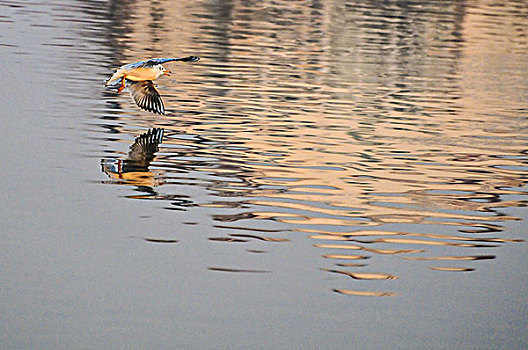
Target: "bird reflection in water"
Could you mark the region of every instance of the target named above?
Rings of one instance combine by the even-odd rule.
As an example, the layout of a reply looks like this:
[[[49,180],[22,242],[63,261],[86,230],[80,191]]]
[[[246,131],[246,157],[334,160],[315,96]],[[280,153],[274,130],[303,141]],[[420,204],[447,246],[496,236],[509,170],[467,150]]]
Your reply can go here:
[[[120,184],[126,184],[139,186],[143,188],[151,188],[159,185],[162,177],[162,173],[149,170],[151,163],[159,149],[159,144],[161,144],[164,134],[164,129],[160,128],[149,129],[149,130],[137,137],[131,146],[126,159],[102,159],[101,162],[102,171],[107,174],[110,178],[115,180]]]

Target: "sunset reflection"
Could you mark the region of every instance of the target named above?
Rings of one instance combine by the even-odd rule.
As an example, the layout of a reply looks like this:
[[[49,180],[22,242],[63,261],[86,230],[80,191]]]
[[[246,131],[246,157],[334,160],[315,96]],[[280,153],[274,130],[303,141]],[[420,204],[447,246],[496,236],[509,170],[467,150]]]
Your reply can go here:
[[[364,296],[383,297],[392,296],[396,295],[396,293],[387,291],[368,291],[352,290],[338,289],[334,289],[334,291],[341,294],[357,296]]]
[[[303,1],[281,0],[0,0],[0,67],[2,71],[2,178],[1,349],[503,349],[524,349],[528,343],[527,263],[528,209],[528,1],[508,0],[317,0]],[[170,63],[153,84],[120,86],[120,94],[104,86],[117,68],[132,62],[161,62],[152,58],[199,56],[192,64]],[[138,95],[161,92],[164,114],[153,114],[137,106]],[[154,75],[137,68],[132,79],[154,79]]]
[[[149,118],[134,109],[129,100],[110,97],[106,113],[114,117],[112,129],[123,139],[132,133],[124,124],[148,125],[167,130],[161,150],[156,156],[156,170],[127,172],[105,171],[120,184],[159,189],[145,194],[134,194],[129,197],[166,201],[165,209],[175,210],[175,220],[186,221],[176,214],[192,207],[213,223],[208,232],[208,241],[234,243],[230,247],[254,244],[294,244],[298,236],[308,237],[319,251],[318,262],[327,272],[337,272],[328,265],[346,266],[359,271],[340,273],[362,281],[379,276],[362,270],[375,268],[382,257],[415,264],[436,260],[476,264],[469,267],[428,267],[434,271],[477,270],[481,261],[495,258],[488,250],[523,241],[504,227],[521,219],[510,208],[526,207],[527,164],[525,102],[523,95],[497,83],[504,63],[482,53],[500,47],[520,76],[513,78],[520,87],[528,78],[520,60],[528,54],[518,22],[523,11],[509,1],[501,13],[501,20],[486,15],[485,11],[471,11],[462,3],[417,3],[395,4],[389,9],[372,2],[357,3],[321,2],[316,10],[310,4],[296,4],[294,12],[289,1],[224,3],[180,2],[172,7],[140,1],[114,5],[130,13],[119,26],[123,34],[113,50],[118,64],[151,56],[198,55],[203,59],[192,66],[178,66],[176,78],[158,80],[166,93],[166,117]],[[394,292],[369,292],[335,288],[340,294],[386,296]],[[465,252],[469,249],[487,250],[482,255]],[[184,38],[177,34],[184,30],[192,35]],[[484,33],[480,30],[484,22],[490,29]],[[388,265],[386,275],[394,277]],[[501,40],[507,32],[511,40]]]

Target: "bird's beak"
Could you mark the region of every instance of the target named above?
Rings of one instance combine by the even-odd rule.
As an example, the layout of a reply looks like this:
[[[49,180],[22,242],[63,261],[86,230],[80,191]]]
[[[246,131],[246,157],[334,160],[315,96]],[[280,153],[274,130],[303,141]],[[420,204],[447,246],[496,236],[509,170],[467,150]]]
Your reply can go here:
[[[172,71],[167,70],[163,72],[164,75],[169,76],[170,76],[171,72]]]

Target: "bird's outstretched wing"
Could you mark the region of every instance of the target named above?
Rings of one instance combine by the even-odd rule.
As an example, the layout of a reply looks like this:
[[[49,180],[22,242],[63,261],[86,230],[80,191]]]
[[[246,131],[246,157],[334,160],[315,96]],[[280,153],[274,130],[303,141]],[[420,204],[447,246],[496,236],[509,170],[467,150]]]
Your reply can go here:
[[[175,58],[154,58],[147,60],[149,61],[144,61],[142,67],[146,67],[144,68],[150,67],[168,62],[176,61],[187,62],[195,62],[199,60],[200,60],[200,58],[196,56],[187,56],[189,57]]]
[[[154,84],[150,79],[145,81],[137,82],[127,81],[129,90],[131,95],[138,106],[143,109],[150,112],[161,114],[165,114],[164,104],[158,91]]]

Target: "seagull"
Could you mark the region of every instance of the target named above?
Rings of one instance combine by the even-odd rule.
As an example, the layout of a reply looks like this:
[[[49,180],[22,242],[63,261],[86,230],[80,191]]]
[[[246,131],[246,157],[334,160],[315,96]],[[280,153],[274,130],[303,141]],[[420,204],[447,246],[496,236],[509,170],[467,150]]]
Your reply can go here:
[[[111,78],[106,82],[105,86],[117,87],[116,83],[120,83],[117,90],[118,94],[126,87],[128,87],[131,95],[137,105],[141,108],[147,111],[160,114],[165,114],[165,108],[159,92],[153,81],[163,74],[169,76],[171,72],[161,64],[174,61],[189,62],[196,62],[201,58],[194,56],[189,56],[180,58],[153,58],[145,61],[141,61],[124,65],[118,68]]]

